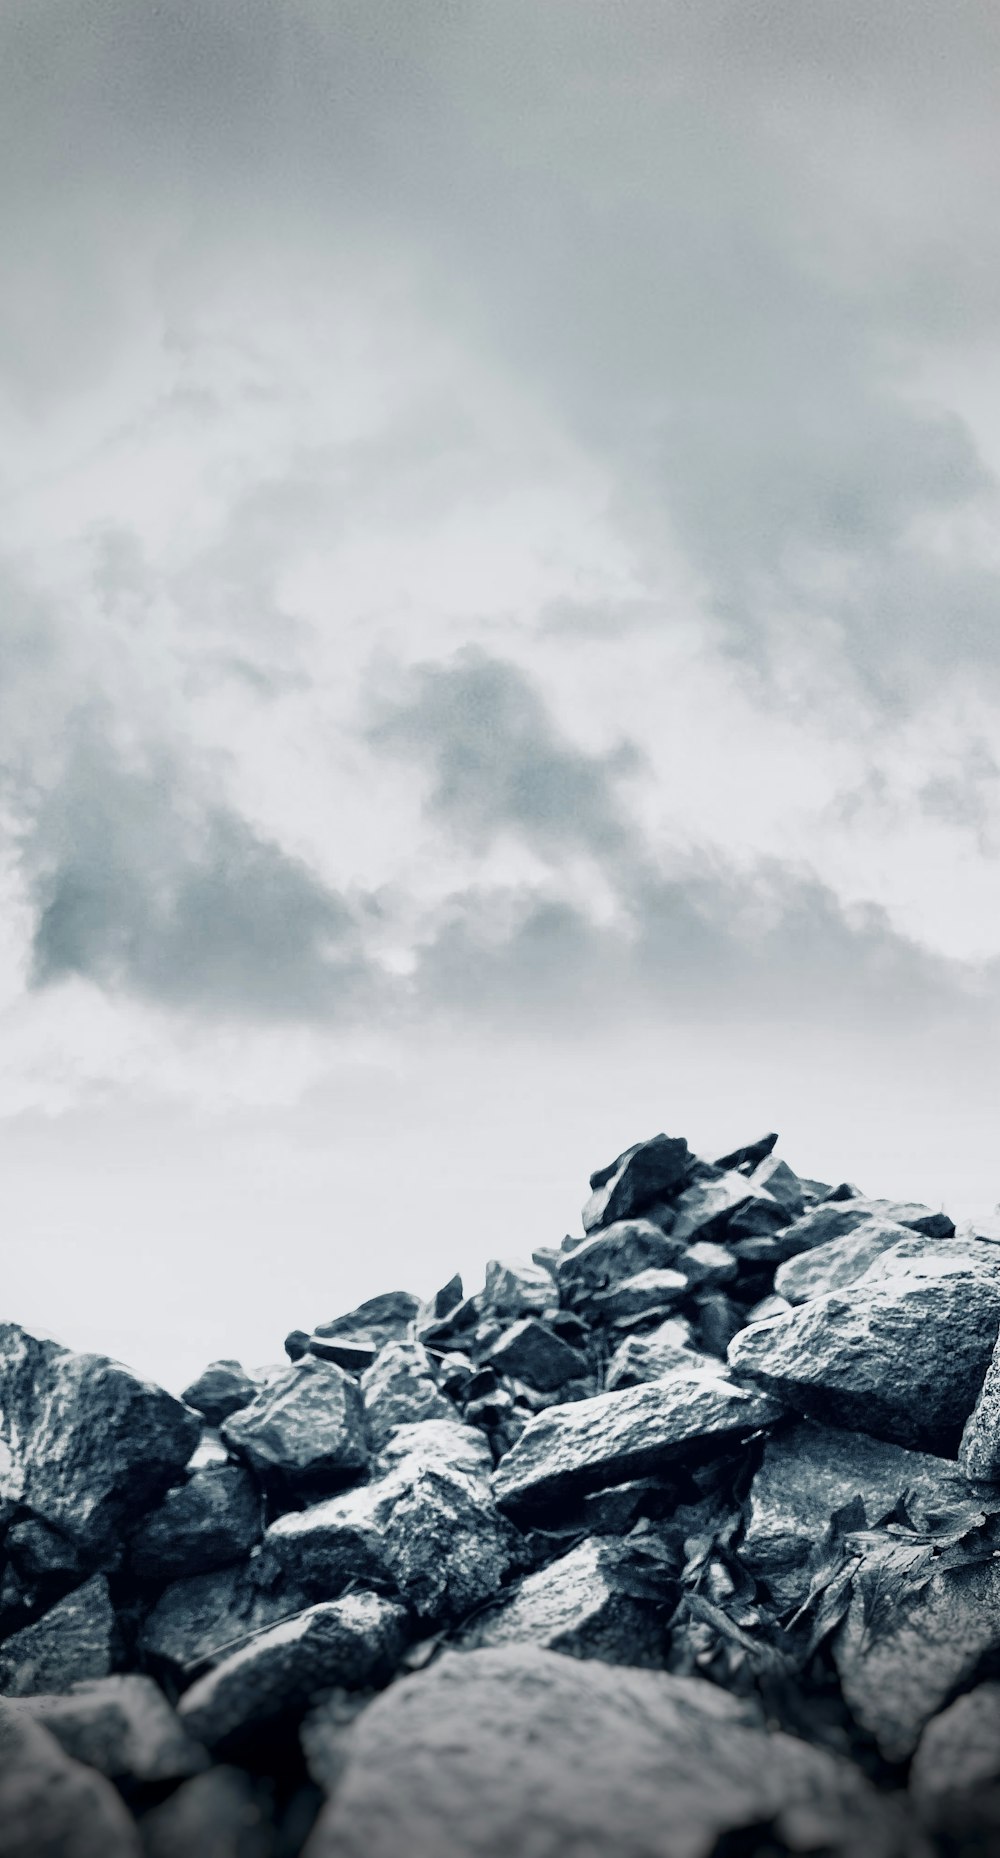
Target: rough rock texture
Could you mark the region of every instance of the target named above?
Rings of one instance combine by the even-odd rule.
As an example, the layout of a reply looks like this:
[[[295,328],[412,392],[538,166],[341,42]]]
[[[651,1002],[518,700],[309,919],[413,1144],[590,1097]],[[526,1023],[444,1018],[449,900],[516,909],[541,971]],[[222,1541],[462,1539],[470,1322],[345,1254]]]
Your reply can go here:
[[[405,1340],[386,1343],[360,1378],[366,1428],[371,1441],[377,1448],[384,1443],[397,1426],[425,1419],[449,1419],[453,1413],[452,1404],[440,1391],[435,1363],[424,1347],[416,1341]]]
[[[307,1601],[301,1590],[284,1581],[274,1563],[260,1558],[168,1583],[144,1619],[139,1635],[139,1652],[153,1671],[169,1670],[173,1677],[182,1680],[203,1664],[215,1662],[228,1648],[300,1611]]]
[[[104,1777],[67,1756],[57,1740],[18,1706],[0,1701],[0,1851],[4,1858],[141,1858],[140,1840],[135,1825],[114,1787]]]
[[[186,1404],[200,1412],[212,1427],[217,1427],[233,1412],[249,1403],[259,1391],[259,1381],[246,1372],[238,1361],[227,1359],[210,1363],[198,1378],[184,1390],[182,1397]]]
[[[678,1191],[686,1177],[689,1159],[686,1140],[660,1134],[627,1150],[613,1162],[590,1177],[592,1193],[583,1211],[582,1222],[586,1232],[641,1214]]]
[[[74,1685],[66,1694],[23,1698],[15,1707],[32,1715],[58,1742],[66,1754],[111,1778],[127,1777],[137,1782],[161,1782],[185,1778],[209,1766],[205,1748],[191,1737],[156,1684],[147,1676],[122,1674]]]
[[[644,1599],[629,1591],[630,1553],[627,1544],[594,1536],[524,1579],[512,1591],[471,1621],[454,1642],[462,1649],[521,1643],[584,1658],[598,1658],[613,1664],[662,1667],[666,1648],[666,1629],[663,1612],[649,1596]]]
[[[550,1328],[533,1318],[522,1318],[504,1331],[487,1355],[487,1360],[501,1373],[507,1373],[541,1391],[551,1391],[585,1375],[588,1367],[586,1358],[579,1350],[572,1347]]]
[[[231,1415],[221,1428],[222,1440],[261,1477],[300,1494],[343,1483],[365,1469],[369,1457],[361,1392],[355,1379],[335,1364],[308,1357],[296,1363],[263,1390],[252,1403]]]
[[[53,1606],[38,1621],[13,1634],[0,1649],[0,1693],[9,1696],[25,1696],[48,1691],[61,1692],[81,1680],[105,1676],[110,1672],[115,1652],[115,1620],[105,1576],[97,1575]]]
[[[866,1219],[854,1230],[797,1254],[780,1265],[774,1277],[774,1290],[793,1305],[805,1302],[817,1296],[841,1289],[863,1277],[870,1266],[888,1249],[910,1238],[909,1229],[891,1220]]]
[[[260,1539],[263,1525],[260,1493],[250,1474],[239,1466],[225,1463],[195,1471],[186,1482],[169,1491],[159,1507],[148,1514],[132,1537],[129,1548],[130,1565],[137,1575],[160,1580],[224,1566],[246,1555]]]
[[[959,1462],[969,1479],[991,1482],[1000,1480],[1000,1341],[996,1344],[974,1408],[964,1426],[959,1449]]]

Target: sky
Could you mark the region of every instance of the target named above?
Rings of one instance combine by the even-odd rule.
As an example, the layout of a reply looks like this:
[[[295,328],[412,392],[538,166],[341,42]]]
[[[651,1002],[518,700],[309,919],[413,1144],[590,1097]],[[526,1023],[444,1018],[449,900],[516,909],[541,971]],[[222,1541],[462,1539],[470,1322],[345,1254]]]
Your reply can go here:
[[[458,1268],[475,1289],[489,1256],[524,1256],[577,1230],[589,1171],[661,1128],[711,1157],[773,1128],[792,1167],[973,1216],[1000,1199],[1000,219],[1000,15],[989,0],[506,0],[7,0],[0,27],[0,784],[0,1202],[6,1241],[4,1314],[180,1387],[211,1357],[280,1360],[283,1337],[394,1286],[429,1294]]]

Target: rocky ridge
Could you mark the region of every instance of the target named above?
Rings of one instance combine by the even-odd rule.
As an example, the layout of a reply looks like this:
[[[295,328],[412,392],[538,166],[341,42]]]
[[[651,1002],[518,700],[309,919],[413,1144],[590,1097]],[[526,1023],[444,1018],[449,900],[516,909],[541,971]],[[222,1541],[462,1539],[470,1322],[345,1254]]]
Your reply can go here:
[[[981,1858],[1000,1849],[1000,1250],[994,1221],[957,1231],[944,1213],[802,1178],[776,1156],[773,1134],[709,1163],[663,1133],[630,1149],[592,1175],[580,1233],[522,1260],[493,1260],[474,1295],[455,1277],[427,1302],[395,1291],[288,1336],[283,1366],[259,1371],[216,1361],[178,1399],[114,1362],[0,1325],[0,1858],[552,1858],[774,1858],[792,1852],[882,1858]]]

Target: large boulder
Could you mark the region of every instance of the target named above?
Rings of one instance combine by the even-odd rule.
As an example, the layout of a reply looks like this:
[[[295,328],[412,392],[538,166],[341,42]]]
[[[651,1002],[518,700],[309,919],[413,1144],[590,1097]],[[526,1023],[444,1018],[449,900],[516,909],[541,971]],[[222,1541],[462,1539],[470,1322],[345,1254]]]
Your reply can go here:
[[[69,1757],[52,1734],[17,1705],[0,1702],[0,1850],[5,1858],[143,1858],[138,1832],[114,1786],[98,1773]]]
[[[105,1575],[96,1575],[50,1608],[40,1619],[12,1634],[0,1648],[0,1693],[10,1697],[23,1697],[45,1692],[60,1692],[83,1680],[106,1676],[113,1666],[117,1640],[115,1619]]]
[[[91,1568],[113,1565],[121,1527],[175,1482],[198,1444],[202,1423],[196,1413],[162,1388],[142,1380],[122,1365],[100,1355],[76,1353],[13,1324],[0,1325],[0,1499],[31,1513],[74,1543]]]
[[[903,1849],[897,1821],[856,1769],[844,1761],[786,1735],[768,1733],[749,1710],[706,1682],[570,1659],[533,1646],[506,1647],[445,1655],[428,1669],[400,1681],[365,1709],[347,1733],[346,1762],[336,1791],[304,1850],[308,1858],[483,1858],[576,1858],[709,1858],[725,1834],[769,1825],[795,1850],[817,1849],[854,1858],[889,1858]]]
[[[337,1364],[309,1357],[298,1361],[264,1388],[253,1402],[232,1414],[220,1428],[224,1441],[258,1476],[281,1492],[302,1496],[343,1485],[365,1470],[369,1457],[361,1392],[356,1381]]]

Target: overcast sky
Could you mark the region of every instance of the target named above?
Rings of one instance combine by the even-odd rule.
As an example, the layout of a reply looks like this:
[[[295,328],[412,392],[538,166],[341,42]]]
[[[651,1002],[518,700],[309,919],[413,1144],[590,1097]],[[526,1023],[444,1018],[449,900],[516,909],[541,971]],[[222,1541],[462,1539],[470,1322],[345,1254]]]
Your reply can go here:
[[[6,1255],[4,1312],[180,1385],[211,1355],[279,1358],[283,1336],[390,1286],[420,1291],[576,1230],[588,1172],[633,1140],[666,1128],[711,1155],[775,1127],[793,1167],[973,1213],[1000,1197],[1000,216],[1000,11],[985,0],[211,0],[6,0],[0,25],[0,185],[5,281],[0,303],[0,819],[0,1175]]]

